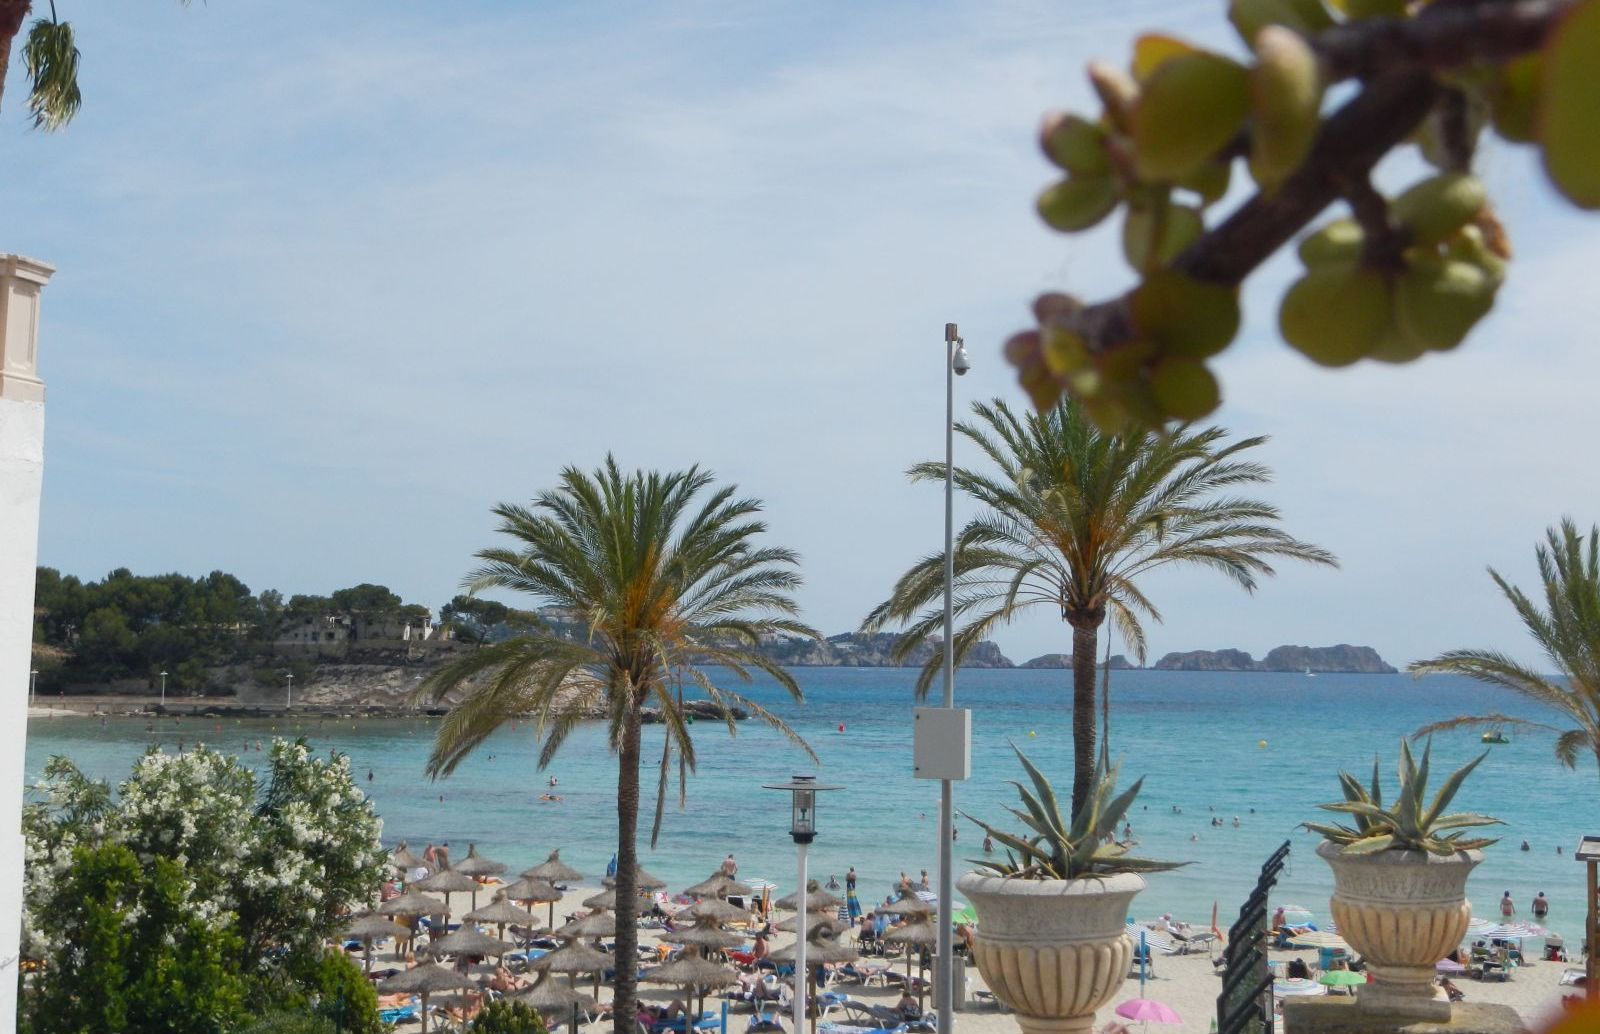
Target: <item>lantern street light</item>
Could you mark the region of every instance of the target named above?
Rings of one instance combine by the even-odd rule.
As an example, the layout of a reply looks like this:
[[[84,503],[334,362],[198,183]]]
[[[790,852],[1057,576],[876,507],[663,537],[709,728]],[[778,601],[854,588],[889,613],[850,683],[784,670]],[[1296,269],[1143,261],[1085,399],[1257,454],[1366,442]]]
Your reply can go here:
[[[286,711],[292,708],[292,685],[294,676],[292,672],[286,672],[287,682],[287,690]]]
[[[37,675],[40,673],[35,669],[30,671],[30,696],[29,701],[30,707],[34,705],[36,698]]]
[[[815,776],[796,775],[786,784],[766,784],[763,788],[791,792],[792,811],[790,834],[797,846],[798,860],[797,869],[798,885],[796,905],[798,918],[795,963],[795,989],[793,1013],[793,1030],[797,1033],[805,1028],[808,1002],[805,990],[807,970],[806,955],[808,928],[807,898],[808,894],[807,848],[816,836],[816,795],[820,792],[844,789],[838,785],[818,784]]]
[[[164,712],[165,697],[166,681],[168,676],[168,672],[164,670],[159,673],[161,679],[160,690],[160,706]]]

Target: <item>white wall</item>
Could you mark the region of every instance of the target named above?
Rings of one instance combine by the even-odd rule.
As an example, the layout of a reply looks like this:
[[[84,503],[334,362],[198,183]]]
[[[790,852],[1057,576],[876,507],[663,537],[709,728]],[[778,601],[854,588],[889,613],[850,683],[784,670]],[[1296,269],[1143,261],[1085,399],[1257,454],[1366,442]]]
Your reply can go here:
[[[44,415],[43,386],[37,375],[38,295],[53,270],[48,266],[12,255],[0,255],[0,1034],[13,1034],[16,1026],[17,961],[20,933],[23,845],[20,829],[40,497],[42,484]]]

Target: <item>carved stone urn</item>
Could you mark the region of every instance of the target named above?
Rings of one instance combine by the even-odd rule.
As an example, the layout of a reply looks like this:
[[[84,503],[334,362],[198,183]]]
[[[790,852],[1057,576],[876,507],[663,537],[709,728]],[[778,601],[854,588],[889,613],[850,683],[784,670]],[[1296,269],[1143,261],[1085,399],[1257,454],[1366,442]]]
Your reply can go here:
[[[1364,1011],[1415,1019],[1449,1019],[1450,1002],[1436,1000],[1433,985],[1436,964],[1463,942],[1471,915],[1471,906],[1466,897],[1466,883],[1471,870],[1483,860],[1477,850],[1442,856],[1419,851],[1383,851],[1366,855],[1343,855],[1336,844],[1324,842],[1316,851],[1331,866],[1336,886],[1329,905],[1339,933],[1369,964],[1373,982],[1359,989],[1358,1004]]]
[[[965,874],[957,884],[979,915],[972,955],[983,978],[997,998],[1015,1011],[1017,1022],[1025,1034],[1073,1034],[1092,1031],[1096,1011],[1112,999],[1129,972],[1134,946],[1125,929],[1132,898],[1146,886],[1144,878],[1133,872],[1071,881],[1006,878],[973,873]]]

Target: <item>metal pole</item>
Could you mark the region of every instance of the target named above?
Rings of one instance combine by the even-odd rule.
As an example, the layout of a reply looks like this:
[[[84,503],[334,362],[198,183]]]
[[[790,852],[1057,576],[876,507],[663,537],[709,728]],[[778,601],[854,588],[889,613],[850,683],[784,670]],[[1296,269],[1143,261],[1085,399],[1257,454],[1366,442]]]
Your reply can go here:
[[[798,854],[798,928],[795,960],[793,1013],[792,1018],[794,1034],[800,1034],[805,1029],[807,1008],[806,981],[807,966],[806,957],[809,912],[806,907],[808,894],[807,842],[797,840]]]
[[[937,926],[934,999],[938,1034],[953,1034],[952,909],[954,888],[953,867],[953,782],[943,778],[940,783]],[[945,428],[946,449],[944,539],[943,708],[954,708],[953,585],[953,477],[954,369],[955,351],[960,341],[956,324],[947,324],[945,329],[947,405]]]
[[[1600,931],[1600,889],[1600,878],[1596,875],[1600,864],[1592,860],[1587,863],[1587,906],[1586,938],[1585,983],[1586,997],[1592,1002],[1600,999],[1600,946],[1597,942],[1597,935]]]
[[[30,694],[29,701],[30,707],[34,705],[36,698],[36,689],[38,670],[30,670]]]
[[[292,672],[287,674],[287,695],[286,710],[292,709],[292,687],[293,675]]]
[[[165,670],[160,673],[161,682],[160,691],[160,705],[164,711],[166,681],[168,674]]]

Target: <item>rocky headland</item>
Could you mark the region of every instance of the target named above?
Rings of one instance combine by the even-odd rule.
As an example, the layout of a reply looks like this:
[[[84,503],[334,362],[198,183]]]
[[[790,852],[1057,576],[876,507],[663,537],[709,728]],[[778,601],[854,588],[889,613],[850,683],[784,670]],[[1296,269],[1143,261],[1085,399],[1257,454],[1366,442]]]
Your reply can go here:
[[[1152,666],[1154,670],[1173,671],[1260,672],[1285,672],[1395,674],[1397,669],[1383,660],[1372,647],[1340,644],[1326,647],[1314,647],[1286,645],[1276,647],[1260,660],[1255,660],[1250,653],[1235,649],[1203,650],[1168,653]]]

